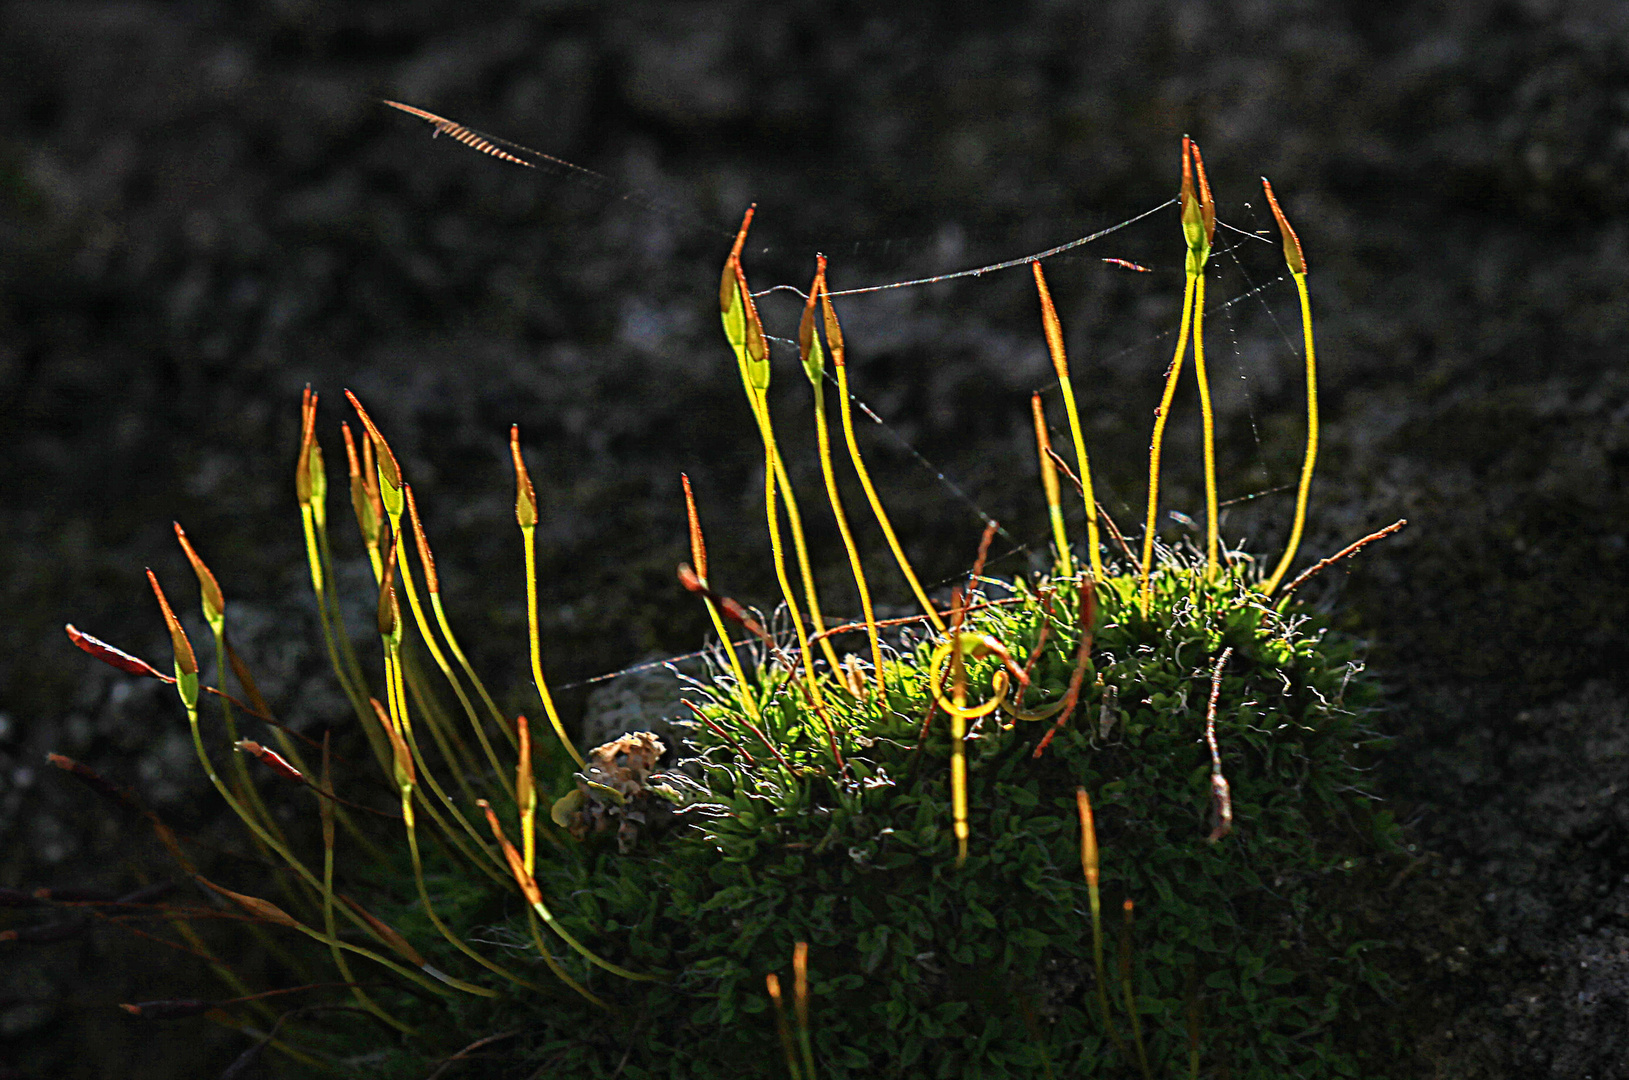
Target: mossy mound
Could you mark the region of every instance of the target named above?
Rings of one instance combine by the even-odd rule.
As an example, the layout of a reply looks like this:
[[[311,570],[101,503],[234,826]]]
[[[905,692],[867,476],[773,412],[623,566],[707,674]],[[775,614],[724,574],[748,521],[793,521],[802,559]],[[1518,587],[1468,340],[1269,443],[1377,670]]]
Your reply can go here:
[[[689,761],[651,781],[681,806],[671,825],[622,854],[609,836],[540,863],[539,882],[561,919],[605,958],[667,980],[632,984],[579,963],[576,974],[619,1009],[614,1018],[578,999],[512,999],[481,1023],[519,1031],[507,1051],[573,1077],[786,1077],[766,975],[779,973],[791,1020],[794,943],[808,941],[808,1028],[818,1077],[1010,1077],[1138,1075],[1122,965],[1128,963],[1144,1049],[1155,1075],[1185,1075],[1192,1046],[1206,1075],[1322,1077],[1359,1074],[1331,1024],[1379,978],[1364,962],[1364,945],[1330,899],[1394,833],[1363,791],[1360,757],[1372,743],[1372,686],[1359,676],[1353,646],[1311,615],[1278,613],[1240,574],[1207,583],[1202,569],[1174,562],[1153,576],[1153,604],[1142,614],[1135,576],[1113,577],[1097,586],[1098,611],[1077,707],[1042,754],[1035,751],[1055,720],[1024,722],[1001,708],[975,722],[967,738],[970,855],[958,866],[950,783],[951,739],[943,711],[924,727],[932,668],[947,687],[951,676],[932,639],[902,638],[886,668],[887,703],[823,677],[823,698],[845,766],[837,767],[827,724],[773,653],[757,671],[755,723],[728,674],[697,682]],[[1034,658],[1020,712],[1038,714],[1067,697],[1081,642],[1079,578],[1029,583],[982,582],[961,631],[999,641],[1019,668]],[[1091,794],[1101,847],[1110,1035],[1099,1002],[1075,789]],[[1213,670],[1226,648],[1213,725],[1235,827],[1219,839],[1206,722]],[[973,706],[996,693],[1001,657],[968,657],[966,689]],[[1128,953],[1123,903],[1136,903]]]

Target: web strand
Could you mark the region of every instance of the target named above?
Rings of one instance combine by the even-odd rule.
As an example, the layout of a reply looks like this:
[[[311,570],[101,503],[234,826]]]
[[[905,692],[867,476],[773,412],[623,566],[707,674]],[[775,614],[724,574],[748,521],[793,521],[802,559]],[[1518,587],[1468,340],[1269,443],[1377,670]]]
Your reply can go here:
[[[827,294],[833,298],[859,295],[900,288],[923,286],[961,278],[976,277],[1041,261],[1107,237],[1177,203],[1177,199],[1173,198],[1113,225],[1034,254],[1014,258],[974,268],[877,285],[831,291]],[[754,299],[776,291],[789,291],[806,300],[808,294],[794,286],[782,284],[753,293]]]

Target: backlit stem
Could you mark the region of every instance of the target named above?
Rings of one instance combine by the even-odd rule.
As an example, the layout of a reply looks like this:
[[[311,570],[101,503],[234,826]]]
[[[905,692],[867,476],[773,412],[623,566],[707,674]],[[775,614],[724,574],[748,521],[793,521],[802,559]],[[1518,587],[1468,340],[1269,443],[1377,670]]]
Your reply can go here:
[[[1032,411],[1043,490],[1047,505],[1056,551],[1056,569],[1060,579],[1073,576],[1073,560],[1063,516],[1057,467],[1052,459],[1050,442],[1040,394],[1035,392],[1032,396]]]
[[[873,664],[877,701],[886,706],[886,687],[884,679],[884,667],[872,598],[864,572],[860,555],[841,500],[832,463],[823,385],[815,387],[815,419],[822,473],[828,496],[850,564],[860,598]]]
[[[1140,608],[1145,617],[1149,612],[1152,599],[1151,574],[1154,562],[1154,547],[1157,533],[1161,459],[1165,429],[1187,347],[1194,304],[1197,275],[1190,272],[1186,277],[1178,340],[1172,362],[1167,372],[1163,394],[1156,411],[1149,458],[1149,493],[1140,578]]]
[[[586,768],[585,760],[566,733],[543,674],[541,653],[536,576],[535,525],[522,528],[526,579],[528,627],[531,667],[535,685],[547,716],[560,741],[580,768]]]
[[[851,461],[875,516],[889,546],[912,591],[930,622],[940,634],[946,631],[944,620],[932,604],[904,552],[865,465],[855,435],[852,414],[851,399],[845,366],[839,362],[837,366],[838,393],[841,419],[846,443]]]
[[[1199,388],[1202,420],[1204,474],[1207,512],[1206,569],[1207,580],[1214,580],[1219,569],[1219,529],[1213,410],[1204,355],[1203,321],[1205,308],[1205,279],[1202,268],[1197,278],[1193,310],[1193,332],[1195,372]]]
[[[1306,282],[1306,273],[1293,274],[1300,302],[1304,344],[1307,397],[1307,442],[1298,490],[1294,522],[1287,547],[1275,571],[1263,588],[1264,592],[1270,595],[1277,587],[1293,561],[1302,537],[1311,483],[1318,450],[1319,428],[1316,364],[1309,297]]]

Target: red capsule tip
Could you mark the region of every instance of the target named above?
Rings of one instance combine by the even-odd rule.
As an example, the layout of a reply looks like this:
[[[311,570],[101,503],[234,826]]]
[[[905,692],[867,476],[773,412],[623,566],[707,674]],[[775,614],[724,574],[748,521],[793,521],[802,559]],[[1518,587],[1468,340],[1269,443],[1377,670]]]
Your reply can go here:
[[[196,675],[198,671],[196,658],[189,640],[179,620],[174,613],[153,571],[149,568],[146,572],[151,586],[159,603],[171,636],[177,669],[184,675]]]
[[[686,503],[689,537],[695,578],[705,588],[708,564],[704,539],[692,490],[687,474],[681,473],[681,480]]]
[[[533,528],[538,520],[535,490],[524,461],[520,446],[518,424],[511,427],[510,446],[517,486],[516,495],[516,513],[517,521],[522,529]]]
[[[1287,264],[1293,274],[1303,275],[1307,273],[1307,266],[1302,247],[1297,235],[1282,211],[1270,183],[1266,177],[1261,177],[1267,200],[1280,230]]]

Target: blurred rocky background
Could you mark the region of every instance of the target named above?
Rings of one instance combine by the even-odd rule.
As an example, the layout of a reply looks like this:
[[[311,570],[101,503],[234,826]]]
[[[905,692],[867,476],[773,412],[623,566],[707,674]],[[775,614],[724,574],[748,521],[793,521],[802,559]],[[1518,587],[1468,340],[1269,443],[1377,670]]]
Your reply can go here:
[[[1127,0],[1105,3],[391,2],[4,0],[0,24],[0,886],[129,892],[164,866],[143,835],[43,761],[60,750],[134,787],[193,834],[234,844],[166,688],[124,678],[71,649],[66,621],[167,666],[168,644],[141,570],[148,565],[196,610],[170,521],[182,521],[226,588],[238,643],[289,720],[314,725],[344,711],[316,642],[291,484],[301,386],[317,389],[356,626],[368,616],[367,575],[350,542],[338,435],[343,387],[357,391],[389,434],[420,495],[455,617],[491,679],[524,705],[524,609],[505,436],[519,422],[540,493],[546,662],[561,685],[697,646],[705,620],[672,576],[686,549],[677,472],[696,482],[720,587],[760,604],[775,596],[757,524],[754,435],[714,316],[718,268],[745,205],[759,205],[746,263],[754,285],[806,284],[821,250],[839,290],[938,274],[1029,254],[1152,210],[1175,193],[1180,135],[1202,145],[1222,215],[1209,337],[1226,499],[1293,485],[1304,431],[1296,307],[1258,191],[1267,173],[1307,246],[1320,340],[1325,440],[1304,563],[1401,516],[1409,528],[1324,578],[1318,595],[1372,643],[1398,742],[1376,779],[1417,845],[1409,871],[1380,902],[1405,909],[1417,931],[1388,943],[1410,1025],[1398,1072],[1430,1077],[1629,1077],[1629,356],[1629,7],[1601,0],[1269,4]],[[1046,542],[1025,399],[1050,381],[1029,273],[1019,270],[842,299],[855,387],[892,429],[867,428],[876,471],[924,575],[939,582],[970,563],[985,510],[1010,530],[994,569],[1017,574]],[[111,1007],[198,986],[194,962],[105,929],[52,943],[0,941],[0,1076],[215,1076],[247,1042],[206,1025],[141,1025]],[[1172,208],[1049,262],[1105,505],[1135,529],[1148,427],[1181,296],[1180,232]],[[593,170],[520,169],[474,154],[377,102],[402,99]],[[1276,555],[1294,497],[1280,490],[1231,509],[1227,534]],[[1170,506],[1202,517],[1190,382],[1169,461]],[[800,373],[780,350],[776,402],[787,432],[808,413]],[[797,299],[781,292],[762,302],[773,333],[794,336]],[[816,530],[838,596],[838,546]]]

